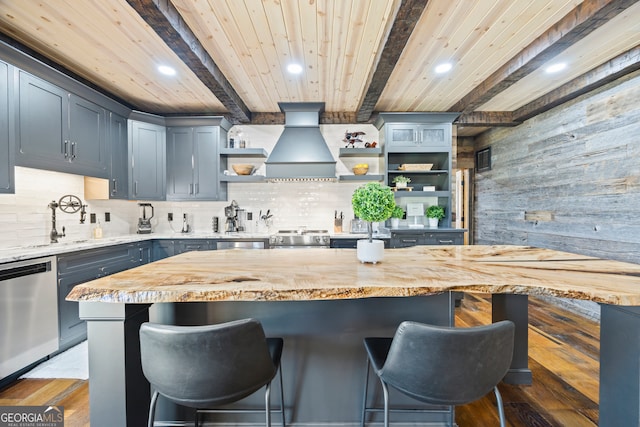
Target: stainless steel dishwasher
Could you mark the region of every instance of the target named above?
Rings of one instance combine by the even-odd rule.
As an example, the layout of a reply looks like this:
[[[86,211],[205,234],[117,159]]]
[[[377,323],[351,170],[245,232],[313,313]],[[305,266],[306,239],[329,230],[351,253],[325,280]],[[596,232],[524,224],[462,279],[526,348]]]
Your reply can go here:
[[[55,256],[0,264],[0,380],[55,352],[58,348],[58,325],[56,261]]]

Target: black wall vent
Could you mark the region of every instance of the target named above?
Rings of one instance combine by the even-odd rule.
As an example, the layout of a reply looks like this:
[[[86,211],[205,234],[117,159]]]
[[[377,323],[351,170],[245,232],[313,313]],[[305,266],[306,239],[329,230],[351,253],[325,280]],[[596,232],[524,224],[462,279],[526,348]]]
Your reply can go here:
[[[491,148],[490,146],[476,152],[476,171],[479,172],[491,170]]]

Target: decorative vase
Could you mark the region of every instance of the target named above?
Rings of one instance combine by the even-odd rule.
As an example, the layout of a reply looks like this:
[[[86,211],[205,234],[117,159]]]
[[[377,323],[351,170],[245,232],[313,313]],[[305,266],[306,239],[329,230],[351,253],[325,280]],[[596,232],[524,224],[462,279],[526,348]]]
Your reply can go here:
[[[395,229],[398,228],[399,228],[399,223],[400,219],[398,218],[391,218],[391,227]]]
[[[375,239],[369,241],[369,239],[361,239],[357,241],[357,257],[360,262],[365,263],[375,263],[382,261],[384,256],[384,241]]]
[[[428,224],[430,228],[438,228],[438,222],[439,222],[438,218],[428,218]]]
[[[407,183],[405,182],[397,182],[396,184],[396,188],[405,188],[407,187]]]

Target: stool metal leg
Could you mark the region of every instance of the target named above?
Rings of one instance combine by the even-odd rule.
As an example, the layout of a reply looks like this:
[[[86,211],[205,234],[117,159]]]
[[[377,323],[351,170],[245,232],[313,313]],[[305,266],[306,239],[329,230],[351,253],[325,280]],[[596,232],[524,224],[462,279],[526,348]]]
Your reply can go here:
[[[271,418],[270,403],[270,399],[271,383],[266,384],[265,397],[265,404],[266,422],[265,426],[270,427],[271,425]]]
[[[281,413],[281,417],[282,427],[285,427],[285,412],[284,399],[284,395],[283,391],[284,387],[282,374],[282,370],[281,365],[278,370],[279,370],[280,390],[280,397]]]
[[[157,402],[159,395],[158,391],[154,391],[150,404],[150,406],[148,418],[148,427],[154,427],[155,411]]]
[[[381,380],[382,388],[383,388],[384,404],[384,427],[389,427],[389,395],[388,388],[385,382]]]
[[[497,386],[494,387],[494,392],[496,397],[496,401],[498,409],[499,414],[500,424],[501,427],[505,427],[506,425],[505,417],[502,398]]]

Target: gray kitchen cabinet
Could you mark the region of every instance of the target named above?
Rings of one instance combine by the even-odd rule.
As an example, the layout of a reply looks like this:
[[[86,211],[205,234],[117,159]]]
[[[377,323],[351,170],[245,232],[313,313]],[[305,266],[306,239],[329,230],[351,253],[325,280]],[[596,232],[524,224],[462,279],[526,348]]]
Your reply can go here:
[[[60,352],[86,339],[86,323],[79,318],[78,310],[79,306],[78,302],[64,300],[71,291],[75,285],[119,272],[150,262],[151,258],[151,242],[135,242],[137,243],[124,244],[62,254],[57,257],[58,292],[59,328]]]
[[[14,152],[15,129],[13,118],[13,104],[12,99],[13,87],[12,68],[6,63],[0,61],[0,151],[1,155],[0,159],[0,193],[14,193],[15,189],[14,178]]]
[[[156,261],[173,256],[175,255],[174,246],[174,240],[162,240],[154,240],[152,244],[152,260]]]
[[[361,238],[330,238],[330,248],[340,248],[357,249],[357,240],[365,239],[365,237]],[[390,238],[375,238],[378,240],[383,240],[385,248],[390,248]]]
[[[198,251],[215,250],[216,248],[215,240],[209,239],[183,239],[179,240],[175,240],[174,245],[174,254],[177,255],[182,253],[194,251]]]
[[[174,117],[166,119],[167,129],[167,200],[206,200],[211,201],[226,200],[226,188],[222,187],[219,176],[220,148],[222,142],[226,140],[226,134],[229,124],[223,117],[214,116],[212,117]]]
[[[106,132],[106,110],[96,104],[21,70],[18,73],[19,88],[18,101],[18,146],[16,160],[17,165],[104,178],[108,178],[108,160],[109,150]]]
[[[158,124],[129,119],[128,123],[129,153],[129,195],[131,199],[142,200],[166,200],[166,133],[165,126]]]
[[[128,128],[127,119],[115,113],[109,112],[109,136],[111,151],[111,158],[109,188],[109,197],[112,199],[129,199],[128,188],[129,177],[128,140]]]
[[[446,148],[451,146],[451,128],[450,124],[390,124],[386,130],[388,140],[387,141],[388,147],[391,149],[395,147],[412,148],[416,148],[420,149],[429,147]]]
[[[385,182],[395,190],[396,202],[406,209],[406,203],[423,203],[425,210],[428,206],[437,205],[444,207],[446,217],[439,221],[442,228],[451,228],[452,211],[451,191],[452,179],[452,121],[457,117],[458,113],[380,113],[376,126],[383,131],[380,136],[385,148],[385,161],[386,167]],[[406,189],[395,188],[392,180],[401,175],[411,179]]]
[[[167,200],[219,200],[220,194],[220,187],[217,169],[218,157],[218,129],[213,126],[205,126],[201,127],[168,127],[167,132]]]
[[[464,229],[450,229],[439,231],[424,229],[416,230],[412,229],[397,231],[391,231],[390,248],[398,248],[409,247],[419,245],[460,245],[464,244]]]

